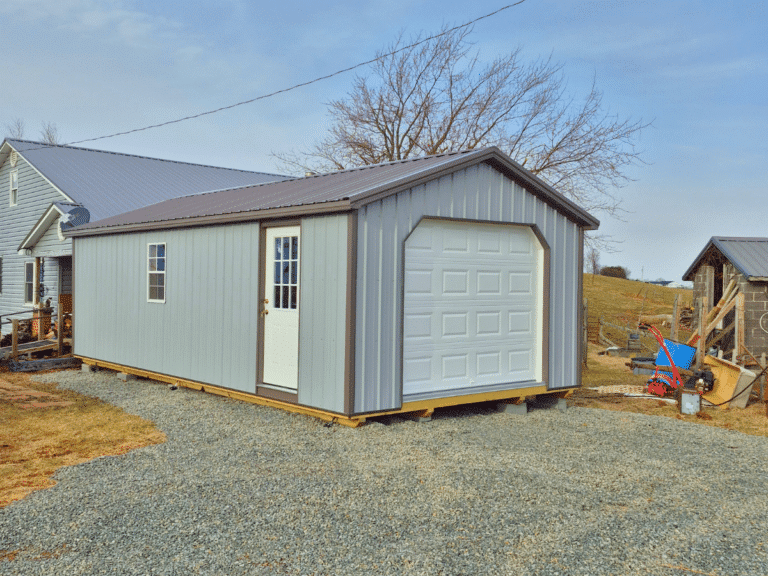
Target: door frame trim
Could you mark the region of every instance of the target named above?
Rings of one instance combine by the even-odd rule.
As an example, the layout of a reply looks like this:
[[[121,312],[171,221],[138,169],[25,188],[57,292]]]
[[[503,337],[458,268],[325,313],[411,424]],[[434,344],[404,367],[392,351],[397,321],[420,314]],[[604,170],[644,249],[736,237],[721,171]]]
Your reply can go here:
[[[405,343],[404,330],[405,308],[405,287],[406,245],[407,241],[419,225],[425,220],[517,227],[529,228],[538,240],[543,250],[542,260],[543,270],[542,288],[543,293],[542,314],[541,369],[541,383],[549,389],[549,362],[550,358],[549,349],[550,303],[550,257],[551,249],[539,227],[533,223],[522,223],[446,217],[425,215],[420,218],[404,238],[400,247],[401,253],[401,275],[402,281],[400,287],[400,355],[399,362],[400,366],[399,403],[400,408],[404,401],[404,353]]]
[[[257,328],[256,381],[254,385],[254,394],[273,399],[279,391],[280,400],[298,403],[298,382],[296,391],[286,388],[284,392],[275,390],[275,386],[264,382],[264,336],[265,332],[264,317],[261,313],[266,286],[266,232],[268,228],[299,226],[301,238],[301,219],[283,219],[283,220],[260,221],[258,260],[258,274],[257,301],[258,315]],[[299,261],[302,261],[303,242],[299,242]],[[301,328],[301,308],[299,304],[299,332]],[[299,291],[301,299],[301,285]],[[299,349],[296,354],[301,354]]]

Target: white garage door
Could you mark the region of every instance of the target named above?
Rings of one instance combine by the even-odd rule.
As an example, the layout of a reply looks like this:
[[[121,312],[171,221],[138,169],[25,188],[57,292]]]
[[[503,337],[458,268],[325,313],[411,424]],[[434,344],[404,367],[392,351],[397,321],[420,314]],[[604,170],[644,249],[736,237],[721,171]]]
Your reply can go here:
[[[405,254],[403,392],[404,396],[441,391],[455,391],[502,384],[541,381],[543,282],[543,249],[530,227],[434,220],[428,219],[421,222],[406,241]]]

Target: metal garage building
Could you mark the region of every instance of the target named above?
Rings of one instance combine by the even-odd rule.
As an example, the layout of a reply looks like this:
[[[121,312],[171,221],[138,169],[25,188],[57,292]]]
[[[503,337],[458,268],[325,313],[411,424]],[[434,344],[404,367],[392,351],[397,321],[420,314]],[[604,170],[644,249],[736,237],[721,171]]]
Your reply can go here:
[[[74,229],[75,353],[87,362],[265,403],[273,403],[354,424],[368,415],[562,391],[579,386],[583,231],[597,229],[598,221],[494,148],[419,158],[275,183],[178,198]]]

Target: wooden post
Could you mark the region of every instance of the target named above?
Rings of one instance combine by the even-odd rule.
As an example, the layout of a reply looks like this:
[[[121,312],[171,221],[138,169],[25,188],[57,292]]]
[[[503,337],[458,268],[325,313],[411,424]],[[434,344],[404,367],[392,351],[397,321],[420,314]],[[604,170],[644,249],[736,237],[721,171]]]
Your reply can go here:
[[[583,308],[582,315],[583,323],[582,330],[583,328],[582,345],[582,361],[584,366],[587,367],[588,353],[588,303],[587,299],[583,299]]]
[[[760,398],[762,398],[764,402],[768,402],[768,388],[765,383],[768,383],[768,374],[763,376],[760,382]],[[761,355],[760,362],[761,369],[766,367],[766,354],[764,351]]]
[[[33,321],[32,326],[34,327],[36,318],[37,330],[37,340],[40,341],[44,339],[43,331],[42,304],[40,294],[40,284],[41,262],[41,257],[35,257],[35,271],[33,285],[33,307],[35,310],[33,313]]]
[[[707,336],[705,322],[706,317],[707,297],[703,296],[700,301],[699,314],[699,338],[696,344],[696,366],[700,367],[703,361],[705,349],[705,341]]]
[[[60,357],[63,355],[63,341],[64,319],[64,315],[61,310],[60,304],[57,319],[57,324],[58,328],[57,333],[57,356]]]
[[[12,351],[11,356],[13,360],[16,360],[18,353],[18,339],[19,319],[12,319]]]
[[[736,298],[735,325],[734,338],[734,347],[731,361],[736,364],[741,353],[742,348],[745,344],[744,308],[745,309],[743,292],[739,292]]]
[[[670,331],[670,340],[677,342],[678,340],[678,330],[680,314],[680,307],[679,305],[680,297],[679,293],[675,298],[673,308],[672,319]]]

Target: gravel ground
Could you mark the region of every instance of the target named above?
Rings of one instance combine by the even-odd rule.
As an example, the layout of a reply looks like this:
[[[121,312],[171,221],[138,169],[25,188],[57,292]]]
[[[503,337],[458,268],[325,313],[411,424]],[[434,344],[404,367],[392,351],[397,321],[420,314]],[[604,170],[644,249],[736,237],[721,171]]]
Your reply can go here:
[[[429,424],[396,418],[382,419],[355,430],[280,411],[142,380],[122,384],[110,371],[88,374],[71,371],[46,376],[68,389],[94,396],[153,421],[168,435],[167,443],[62,469],[56,475],[57,485],[0,510],[0,550],[19,551],[13,560],[0,561],[0,574],[50,575],[91,574],[423,574],[716,575],[768,575],[768,439],[664,418],[578,408],[533,410],[526,416],[498,413],[483,407],[439,411]]]

